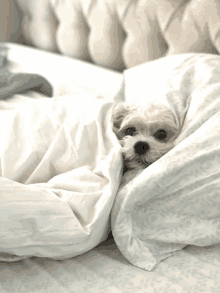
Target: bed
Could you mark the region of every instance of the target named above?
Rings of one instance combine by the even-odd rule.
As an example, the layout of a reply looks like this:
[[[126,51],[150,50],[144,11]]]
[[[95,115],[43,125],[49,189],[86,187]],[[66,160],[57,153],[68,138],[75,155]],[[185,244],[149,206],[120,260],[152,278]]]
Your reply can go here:
[[[110,39],[95,45],[95,36],[100,40],[97,33],[91,37],[89,45],[85,46],[86,19],[90,20],[90,28],[95,28],[100,10],[104,16],[117,7],[106,1],[94,1],[94,8],[85,2],[59,1],[36,1],[35,6],[19,1],[13,7],[11,2],[3,2],[9,12],[19,15],[24,12],[22,35],[15,28],[4,45],[8,48],[7,63],[3,66],[12,74],[33,74],[43,77],[53,88],[52,98],[34,89],[14,94],[0,101],[1,117],[1,148],[0,213],[1,217],[0,258],[0,292],[207,292],[219,292],[220,288],[219,183],[220,146],[219,135],[220,88],[219,81],[220,76],[217,38],[208,40],[212,47],[197,43],[191,53],[192,44],[182,48],[170,40],[169,51],[164,43],[153,54],[142,55],[144,48],[132,38],[132,33],[137,32],[136,23],[132,23],[134,31],[126,29],[128,43],[120,53],[114,40],[115,28],[119,32],[122,26],[117,17],[132,19],[132,12],[137,2],[131,1],[128,8],[123,1],[118,2],[114,31]],[[120,145],[111,129],[111,109],[118,100],[148,106],[151,101],[168,106],[175,114],[181,129],[175,148],[131,180],[125,186],[121,186],[123,164]],[[179,3],[168,2],[167,11],[185,12],[181,25],[199,2],[187,1]],[[65,15],[81,15],[81,22],[77,19],[76,23],[83,32],[76,37],[73,33],[73,26],[61,21]],[[39,19],[43,14],[30,18],[24,17],[42,7],[47,15],[43,22]],[[68,45],[73,43],[69,37],[64,37],[64,28],[79,41],[74,48]],[[49,34],[33,34],[42,24]],[[23,36],[28,44],[37,45],[38,49],[20,43]],[[121,29],[121,41],[125,42],[126,36]],[[57,37],[54,39],[54,29],[59,27]],[[62,25],[56,24],[55,12]],[[11,42],[19,36],[20,44]],[[162,1],[157,3],[163,11]],[[107,50],[100,49],[102,44]],[[30,25],[30,19],[36,21]],[[215,7],[211,3],[209,9]]]

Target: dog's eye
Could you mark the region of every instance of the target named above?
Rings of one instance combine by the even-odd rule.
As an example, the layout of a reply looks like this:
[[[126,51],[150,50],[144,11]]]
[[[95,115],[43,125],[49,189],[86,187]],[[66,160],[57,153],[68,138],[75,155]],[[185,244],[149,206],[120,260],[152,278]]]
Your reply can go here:
[[[131,136],[135,136],[134,135],[136,131],[136,128],[134,127],[127,127],[129,128],[125,129],[125,133],[124,131],[125,135]]]
[[[157,130],[157,131],[154,135],[155,138],[159,140],[165,140],[167,138],[167,134],[166,130],[162,129],[161,129]]]

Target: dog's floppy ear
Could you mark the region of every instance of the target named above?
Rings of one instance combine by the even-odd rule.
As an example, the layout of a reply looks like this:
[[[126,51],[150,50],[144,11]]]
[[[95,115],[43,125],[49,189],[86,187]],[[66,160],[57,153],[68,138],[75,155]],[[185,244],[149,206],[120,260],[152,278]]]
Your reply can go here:
[[[112,119],[113,129],[116,133],[118,131],[124,118],[125,117],[127,116],[129,112],[129,106],[122,102],[115,105],[112,111]]]

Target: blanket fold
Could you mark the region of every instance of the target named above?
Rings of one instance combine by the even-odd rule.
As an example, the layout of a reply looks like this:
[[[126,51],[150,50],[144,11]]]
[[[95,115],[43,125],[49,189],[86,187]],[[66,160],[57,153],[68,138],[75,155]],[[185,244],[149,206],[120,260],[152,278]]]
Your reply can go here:
[[[50,83],[42,76],[37,74],[27,73],[14,73],[10,72],[7,68],[7,48],[5,47],[0,47],[0,100],[3,99],[9,98],[11,96],[15,94],[23,93],[29,90],[33,90],[43,94],[46,96],[51,97],[53,96],[53,89]]]

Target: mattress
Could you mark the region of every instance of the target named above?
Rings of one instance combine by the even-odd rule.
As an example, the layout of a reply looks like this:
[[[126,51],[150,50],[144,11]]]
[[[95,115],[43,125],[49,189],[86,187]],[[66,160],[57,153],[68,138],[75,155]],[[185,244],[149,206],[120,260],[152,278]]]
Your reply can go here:
[[[0,261],[0,292],[84,292],[158,292],[162,293],[171,292],[210,292],[220,292],[220,245],[216,244],[208,247],[188,246],[173,253],[170,257],[163,260],[151,271],[144,270],[133,265],[123,256],[110,233],[102,242],[92,249],[77,256],[66,259],[58,260],[42,257],[33,257],[12,262]],[[55,96],[82,94],[102,95],[107,98],[114,99],[122,83],[122,74],[77,60],[17,45],[10,44],[9,58],[10,62],[9,67],[12,72],[29,72],[43,75],[54,87]],[[32,91],[25,94],[28,99],[41,99],[46,98],[38,93]]]

